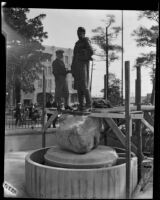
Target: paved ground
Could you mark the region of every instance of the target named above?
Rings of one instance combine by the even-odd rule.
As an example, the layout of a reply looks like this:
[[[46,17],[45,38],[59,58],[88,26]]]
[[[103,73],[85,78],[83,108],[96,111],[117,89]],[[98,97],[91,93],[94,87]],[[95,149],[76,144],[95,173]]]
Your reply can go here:
[[[21,197],[25,198],[29,197],[26,192],[25,189],[25,161],[24,159],[28,152],[13,152],[11,153],[6,153],[5,157],[4,174],[4,181],[12,186],[17,190],[17,194],[15,195],[14,195],[6,189],[4,189],[4,197]]]
[[[4,183],[6,183],[10,185],[16,189],[16,195],[8,191],[8,189],[4,189],[4,197],[13,197],[26,198],[30,198],[25,189],[25,157],[29,151],[24,151],[26,152],[16,152],[6,153],[5,156],[4,176]],[[153,186],[152,181],[153,183],[152,179],[147,186],[146,185],[145,190],[139,193],[135,196],[135,199],[151,199],[152,197]]]

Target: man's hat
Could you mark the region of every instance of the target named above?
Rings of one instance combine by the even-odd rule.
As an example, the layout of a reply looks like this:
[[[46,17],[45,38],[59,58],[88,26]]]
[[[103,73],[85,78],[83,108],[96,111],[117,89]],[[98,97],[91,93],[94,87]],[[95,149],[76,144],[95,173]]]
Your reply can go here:
[[[64,51],[60,49],[56,51],[56,54],[63,54],[64,52]]]
[[[77,33],[78,32],[84,32],[85,33],[86,32],[84,27],[78,27]]]

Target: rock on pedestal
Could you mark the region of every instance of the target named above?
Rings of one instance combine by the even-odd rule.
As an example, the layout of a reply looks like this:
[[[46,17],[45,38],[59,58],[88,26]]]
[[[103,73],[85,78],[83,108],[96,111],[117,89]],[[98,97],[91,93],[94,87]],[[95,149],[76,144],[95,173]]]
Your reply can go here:
[[[100,137],[101,123],[99,119],[88,117],[90,116],[86,116],[70,115],[67,114],[62,116],[59,121],[59,128],[57,128],[56,135],[57,143],[59,147],[63,149],[72,151],[76,153],[86,153],[98,146]]]

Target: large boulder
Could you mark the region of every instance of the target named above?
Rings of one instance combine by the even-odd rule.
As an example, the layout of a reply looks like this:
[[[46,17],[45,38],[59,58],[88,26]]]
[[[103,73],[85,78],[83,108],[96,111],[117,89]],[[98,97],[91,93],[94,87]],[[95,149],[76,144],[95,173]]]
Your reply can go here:
[[[90,116],[82,116],[65,114],[59,119],[59,126],[57,129],[56,134],[56,138],[58,146],[63,149],[72,151],[76,153],[86,153],[90,151],[92,149],[97,147],[99,143],[101,127],[101,122],[99,119],[88,117]]]

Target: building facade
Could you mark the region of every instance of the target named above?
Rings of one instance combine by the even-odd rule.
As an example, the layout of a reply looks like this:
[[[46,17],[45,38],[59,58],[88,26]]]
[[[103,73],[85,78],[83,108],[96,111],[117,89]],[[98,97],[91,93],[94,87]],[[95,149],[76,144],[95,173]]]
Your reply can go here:
[[[73,50],[69,48],[63,48],[52,46],[45,46],[45,48],[44,52],[52,54],[51,61],[47,60],[44,64],[45,68],[44,67],[45,72],[46,86],[46,101],[51,93],[54,97],[55,95],[55,80],[54,76],[52,72],[52,63],[56,58],[56,50],[61,49],[63,49],[64,53],[64,59],[65,67],[69,70],[71,69],[71,65],[73,56]],[[35,104],[36,103],[40,103],[41,99],[42,101],[43,91],[43,74],[39,74],[39,80],[35,80],[34,84],[35,90],[33,93],[27,93],[27,94],[22,91],[21,92],[21,103],[23,103],[26,105],[31,103]],[[66,75],[68,76],[67,77],[69,92],[69,100],[70,104],[78,102],[77,101],[77,91],[73,89],[74,81],[74,79],[70,73]]]

